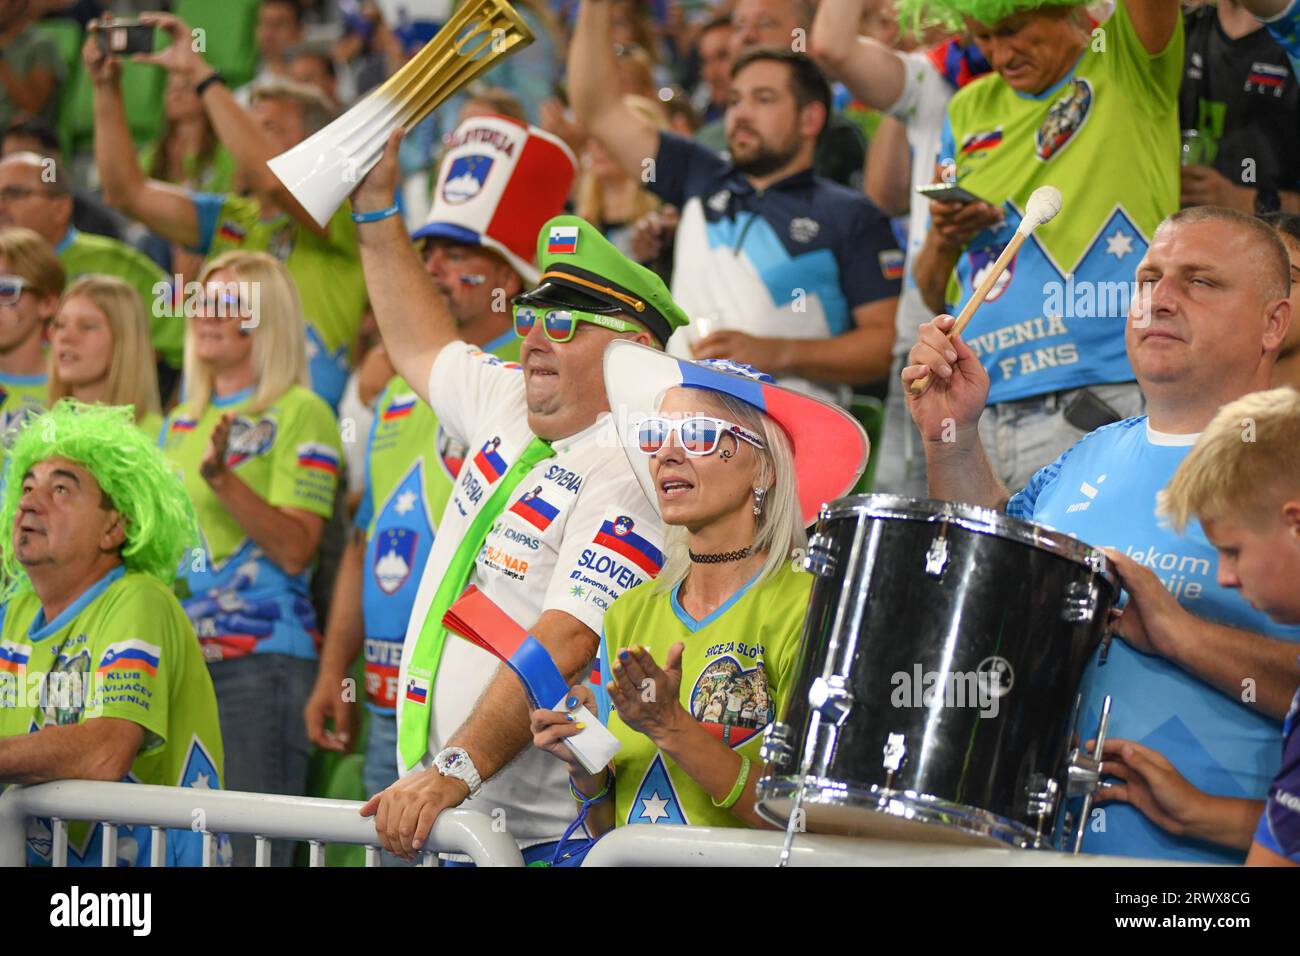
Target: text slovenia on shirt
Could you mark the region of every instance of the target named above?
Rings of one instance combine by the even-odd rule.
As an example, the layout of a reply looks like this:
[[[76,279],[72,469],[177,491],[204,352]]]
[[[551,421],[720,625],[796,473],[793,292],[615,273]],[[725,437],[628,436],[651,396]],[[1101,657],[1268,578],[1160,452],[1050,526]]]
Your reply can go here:
[[[620,594],[657,574],[662,563],[661,522],[630,468],[609,414],[603,414],[592,426],[575,435],[551,443],[556,455],[535,465],[512,492],[510,501],[491,527],[475,561],[470,581],[522,626],[529,629],[548,609],[566,612],[600,635],[605,612]],[[428,705],[407,694],[409,663],[435,593],[463,537],[504,476],[535,436],[529,428],[521,367],[459,342],[446,345],[436,358],[430,376],[428,397],[443,430],[468,449],[422,576],[403,647],[397,706],[399,727],[405,707],[431,706],[428,751],[420,764],[423,768],[465,722],[498,669],[497,658],[457,637],[446,639]],[[531,746],[491,779],[466,806],[487,813],[505,811],[512,835],[524,846],[558,839],[575,814],[562,763]]]
[[[368,536],[362,592],[365,637],[365,669],[367,705],[377,713],[394,715],[397,703],[402,645],[423,573],[444,510],[465,459],[465,445],[453,440],[428,404],[419,399],[402,377],[394,376],[377,401],[365,459],[365,487],[354,525]],[[483,349],[509,363],[517,363],[521,341],[512,329]]]
[[[1093,431],[1039,473],[1007,504],[1007,514],[1053,527],[1096,547],[1113,547],[1154,572],[1182,605],[1197,617],[1282,640],[1300,641],[1300,628],[1278,626],[1250,606],[1237,591],[1220,587],[1217,578],[1217,553],[1194,522],[1183,535],[1177,535],[1156,516],[1156,494],[1167,485],[1197,436],[1171,436],[1151,431],[1144,417],[1129,419]],[[1215,795],[1263,800],[1280,763],[1279,722],[1243,703],[1252,688],[1245,686],[1236,700],[1163,658],[1138,652],[1117,636],[1112,642],[1104,665],[1094,660],[1084,677],[1080,736],[1086,740],[1095,733],[1104,695],[1113,695],[1109,736],[1134,740],[1163,753],[1192,785]],[[1245,854],[1167,834],[1129,805],[1108,802],[1090,823],[1082,849],[1091,853],[1210,862],[1241,862]]]
[[[989,404],[1097,384],[1132,381],[1133,375],[1125,349],[1124,330],[1136,269],[1159,222],[1179,208],[1177,95],[1183,60],[1182,19],[1164,51],[1152,57],[1140,43],[1122,0],[1111,16],[1095,33],[1079,61],[1062,81],[1039,95],[1019,94],[995,73],[977,79],[953,96],[941,140],[940,161],[954,168],[959,185],[1004,211],[1005,224],[977,233],[960,256],[946,295],[954,313],[970,296],[1020,223],[1024,203],[1036,187],[1053,184],[1063,193],[1063,213],[1034,231],[962,334],[991,376]]]

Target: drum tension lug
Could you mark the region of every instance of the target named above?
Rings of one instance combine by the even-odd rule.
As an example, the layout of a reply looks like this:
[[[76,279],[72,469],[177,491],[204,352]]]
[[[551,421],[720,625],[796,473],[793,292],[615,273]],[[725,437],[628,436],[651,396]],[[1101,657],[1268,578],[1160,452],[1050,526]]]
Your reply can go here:
[[[764,738],[760,750],[760,758],[766,763],[775,767],[786,767],[793,753],[791,742],[791,727],[785,723],[773,722],[764,733]]]
[[[835,726],[841,725],[855,702],[845,686],[845,678],[841,675],[833,675],[828,678],[816,677],[809,688],[808,697],[810,705]]]

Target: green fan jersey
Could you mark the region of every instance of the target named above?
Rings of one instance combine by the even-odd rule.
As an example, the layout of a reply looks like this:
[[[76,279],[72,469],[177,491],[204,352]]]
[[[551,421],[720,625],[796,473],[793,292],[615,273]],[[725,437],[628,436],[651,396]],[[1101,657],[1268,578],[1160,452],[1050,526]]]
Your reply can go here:
[[[776,573],[756,585],[752,580],[703,621],[691,618],[679,603],[680,583],[667,594],[655,591],[651,580],[632,589],[614,601],[605,616],[600,658],[602,685],[597,693],[602,717],[622,745],[614,760],[616,825],[640,823],[730,827],[745,826],[730,810],[715,807],[710,796],[644,735],[623,724],[602,686],[611,679],[609,665],[621,649],[640,643],[661,667],[672,644],[685,642],[679,702],[705,730],[751,759],[751,781],[761,773],[760,749],[764,731],[782,709],[790,689],[813,577],[785,562]]]
[[[160,437],[164,421],[162,415],[156,412],[146,412],[136,423],[138,429],[152,442],[157,443]]]
[[[253,653],[281,653],[314,660],[319,634],[309,595],[310,569],[291,576],[268,558],[223,505],[201,475],[199,467],[209,445],[212,432],[222,415],[235,414],[227,449],[227,464],[257,495],[273,506],[305,510],[328,520],[332,513],[342,451],[337,422],[324,401],[303,386],[294,386],[261,413],[249,411],[254,397],[252,388],[212,401],[198,419],[185,402],[175,408],[164,426],[159,447],[180,472],[196,513],[202,537],[202,552],[182,561],[176,584],[177,592],[196,629],[208,660],[231,659]]]
[[[132,721],[144,729],[144,740],[124,781],[143,784],[220,790],[224,756],[215,693],[192,626],[172,592],[155,578],[118,567],[94,584],[54,619],[47,622],[38,597],[29,589],[0,608],[0,737],[13,737],[102,717]],[[81,822],[69,826],[68,865],[98,865],[102,857],[102,824]],[[165,841],[170,865],[201,865],[201,832],[168,829]],[[143,865],[149,861],[150,827],[119,827],[118,865]],[[51,835],[48,821],[31,821],[28,833],[28,855],[30,863],[50,863]]]
[[[112,238],[86,233],[71,228],[56,250],[65,269],[69,283],[74,279],[87,274],[105,274],[125,281],[136,289],[148,316],[151,344],[166,363],[174,368],[181,367],[186,326],[184,318],[176,314],[172,281],[152,260],[133,247]]]
[[[365,632],[365,667],[367,702],[372,709],[384,713],[395,713],[401,653],[409,619],[438,524],[464,460],[466,448],[442,429],[432,408],[420,399],[400,376],[394,377],[377,400],[366,456],[366,484],[355,525],[367,534],[366,571],[363,578],[362,597]],[[517,363],[521,342],[512,329],[482,348],[507,363]]]
[[[1123,0],[1118,0],[1113,15],[1096,29],[1077,63],[1059,83],[1038,95],[1019,93],[996,73],[979,78],[953,95],[941,137],[940,162],[955,172],[958,185],[1004,211],[1005,223],[978,233],[962,251],[946,296],[954,310],[968,299],[1017,228],[1031,193],[1042,185],[1056,186],[1064,196],[1062,212],[1032,233],[962,335],[989,372],[991,404],[1095,384],[1132,381],[1123,335],[1137,267],[1159,222],[1180,207],[1178,96],[1185,43],[1181,19],[1164,50],[1153,56],[1141,44]]]
[[[36,416],[45,410],[48,397],[48,378],[46,374],[28,375],[14,375],[0,372],[0,461],[4,460],[2,448],[7,447],[29,418]]]
[[[360,258],[356,228],[352,220],[350,203],[345,203],[327,224],[327,235],[322,238],[284,212],[263,219],[263,206],[254,198],[196,192],[193,198],[199,221],[200,242],[197,250],[211,257],[233,249],[268,252],[284,263],[297,287],[307,326],[307,348],[313,390],[336,410],[349,375],[351,353],[368,300]]]

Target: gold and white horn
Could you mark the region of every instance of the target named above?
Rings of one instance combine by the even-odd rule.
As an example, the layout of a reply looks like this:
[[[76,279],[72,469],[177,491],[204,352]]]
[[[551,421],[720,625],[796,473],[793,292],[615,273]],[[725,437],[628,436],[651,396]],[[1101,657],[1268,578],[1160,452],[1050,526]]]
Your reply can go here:
[[[437,106],[503,58],[530,44],[535,37],[507,0],[471,0],[459,8],[436,35],[396,73],[341,116],[294,147],[268,161],[269,168],[322,228],[378,160],[389,137],[398,126],[410,129],[430,114]]]

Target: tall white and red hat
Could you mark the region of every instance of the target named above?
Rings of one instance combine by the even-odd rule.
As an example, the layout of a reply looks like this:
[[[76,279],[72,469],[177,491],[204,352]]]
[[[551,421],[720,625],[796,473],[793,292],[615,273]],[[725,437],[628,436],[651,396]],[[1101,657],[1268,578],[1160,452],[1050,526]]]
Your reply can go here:
[[[558,137],[523,122],[499,115],[469,117],[451,134],[439,174],[431,211],[424,225],[411,234],[413,239],[437,237],[490,249],[502,255],[529,285],[537,284],[539,273],[534,263],[539,231],[548,220],[562,212],[578,168],[572,150]]]

